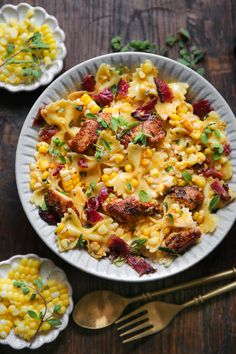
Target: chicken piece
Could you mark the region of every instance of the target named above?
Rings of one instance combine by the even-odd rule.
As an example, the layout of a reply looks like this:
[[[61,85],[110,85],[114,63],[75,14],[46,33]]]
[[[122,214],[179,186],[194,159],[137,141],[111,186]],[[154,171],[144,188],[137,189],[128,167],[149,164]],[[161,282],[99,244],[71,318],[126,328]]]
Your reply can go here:
[[[165,244],[166,246],[174,251],[179,254],[183,253],[188,249],[193,246],[200,237],[201,236],[201,232],[199,228],[196,227],[194,228],[182,231],[174,232],[168,235],[166,239],[165,240]]]
[[[146,134],[147,134],[147,145],[153,148],[156,147],[160,140],[161,140],[165,137],[166,133],[163,127],[162,122],[157,116],[153,115],[151,115],[148,119],[141,124],[134,128],[128,133],[123,136],[120,141],[122,145],[126,148],[127,148],[128,144],[133,140],[138,133],[142,131]]]
[[[71,150],[77,153],[90,153],[94,146],[93,146],[96,142],[98,138],[97,130],[99,129],[99,124],[96,119],[87,119],[82,126],[80,130],[73,139],[69,140],[68,143],[70,147]]]
[[[108,204],[104,207],[105,212],[112,217],[118,221],[122,223],[130,222],[136,219],[141,216],[145,216],[149,215],[150,216],[161,212],[161,210],[160,206],[152,203],[141,202],[139,201],[134,197],[129,197],[131,198],[122,199],[118,199],[118,198],[113,200]]]
[[[189,210],[193,210],[199,207],[202,203],[204,198],[203,193],[199,190],[197,186],[192,186],[186,185],[188,186],[180,187],[174,187],[173,192],[173,196],[175,200],[189,208]]]
[[[73,203],[71,199],[61,193],[57,191],[53,188],[52,188],[47,191],[47,192],[45,196],[45,202],[50,211],[54,212],[57,216],[61,219],[66,212],[67,212],[69,208],[72,208],[78,215],[78,212]]]

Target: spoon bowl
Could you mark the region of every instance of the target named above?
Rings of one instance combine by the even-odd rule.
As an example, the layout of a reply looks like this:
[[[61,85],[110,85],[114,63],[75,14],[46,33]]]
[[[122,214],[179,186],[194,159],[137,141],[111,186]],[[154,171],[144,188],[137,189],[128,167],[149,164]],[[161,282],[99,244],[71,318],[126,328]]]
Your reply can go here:
[[[129,303],[129,299],[125,298],[114,292],[110,291],[102,290],[104,291],[95,291],[88,294],[81,298],[76,305],[73,312],[73,319],[75,323],[82,327],[92,329],[100,329],[108,326],[115,322],[120,316],[125,308]]]

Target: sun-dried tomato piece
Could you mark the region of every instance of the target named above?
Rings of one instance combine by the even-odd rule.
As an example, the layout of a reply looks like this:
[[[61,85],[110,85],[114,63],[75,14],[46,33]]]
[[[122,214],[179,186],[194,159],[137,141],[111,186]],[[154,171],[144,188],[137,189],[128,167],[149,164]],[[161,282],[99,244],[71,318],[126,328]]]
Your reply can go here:
[[[128,264],[141,276],[145,274],[148,274],[156,272],[156,268],[155,270],[143,257],[138,257],[140,256],[129,254],[126,258]]]
[[[109,247],[110,251],[110,255],[112,259],[114,259],[121,256],[122,257],[126,257],[130,252],[130,248],[128,244],[121,238],[114,235],[110,235],[112,236],[109,238],[107,246]]]
[[[210,104],[208,100],[200,100],[200,101],[193,103],[193,108],[194,114],[201,118],[202,119],[210,112],[214,109],[213,108]]]
[[[39,209],[39,214],[40,218],[46,222],[50,225],[56,225],[60,220],[57,214],[50,211],[45,211],[41,209]]]
[[[154,78],[155,83],[157,88],[157,93],[158,91],[159,98],[162,103],[167,102],[171,102],[173,98],[173,94],[172,91],[168,85],[167,82],[156,77],[157,78]]]
[[[88,164],[87,163],[83,157],[79,158],[78,162],[78,166],[81,168],[86,169],[88,168]]]
[[[95,80],[94,76],[90,74],[87,75],[83,77],[82,85],[83,89],[85,89],[87,91],[91,92],[95,90],[96,81]]]
[[[212,168],[208,168],[202,171],[203,176],[207,177],[211,177],[215,178],[222,179],[223,175],[222,172],[215,170],[217,169]]]
[[[101,106],[105,106],[109,104],[113,101],[114,97],[114,96],[111,90],[109,89],[105,89],[97,93],[93,94],[92,96],[95,101]]]
[[[48,125],[42,129],[39,134],[39,139],[40,141],[49,142],[54,135],[58,132],[58,128],[56,126],[52,125]]]
[[[129,84],[126,80],[122,79],[121,79],[118,84],[117,90],[117,94],[118,94],[122,97],[126,97],[128,93],[129,85]]]
[[[211,188],[219,195],[222,200],[227,201],[231,198],[230,197],[229,192],[228,194],[229,189],[227,184],[222,185],[217,179],[216,181],[215,181],[211,184]]]
[[[57,176],[58,175],[60,171],[64,166],[65,165],[61,164],[59,165],[53,170],[52,174],[53,176]]]
[[[39,108],[39,109],[34,119],[33,118],[33,122],[32,125],[35,126],[40,126],[44,124],[45,122],[45,121],[41,113],[42,108]]]
[[[131,113],[131,115],[134,119],[135,118],[140,121],[146,121],[150,116],[153,112],[155,105],[157,102],[157,97],[154,97],[147,103],[141,106],[135,111]]]
[[[228,143],[227,143],[223,145],[224,149],[225,156],[226,155],[230,155],[231,151],[232,151],[231,148],[230,144]]]

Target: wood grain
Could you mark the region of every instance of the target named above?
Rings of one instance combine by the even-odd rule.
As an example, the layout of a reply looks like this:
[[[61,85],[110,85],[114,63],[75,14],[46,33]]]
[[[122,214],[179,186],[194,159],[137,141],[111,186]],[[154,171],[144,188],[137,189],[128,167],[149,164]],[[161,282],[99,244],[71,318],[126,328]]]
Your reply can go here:
[[[196,42],[207,51],[208,55],[205,64],[207,78],[220,92],[232,108],[236,112],[236,65],[235,61],[236,5],[235,0],[132,0],[128,1],[124,0],[37,0],[28,3],[42,6],[51,14],[55,15],[66,34],[66,43],[68,50],[64,70],[86,59],[109,52],[109,43],[112,36],[120,34],[125,41],[132,39],[149,39],[163,46],[167,34],[174,33],[182,26],[187,26]],[[30,225],[23,211],[18,197],[15,183],[14,166],[15,153],[19,132],[29,109],[43,90],[42,88],[32,93],[12,94],[0,89],[0,213],[1,217],[0,226],[0,261],[17,254],[36,253],[41,256],[50,258],[65,270],[73,286],[75,301],[84,294],[90,291],[100,289],[111,289],[128,297],[145,291],[152,290],[226,269],[236,265],[235,256],[236,240],[234,227],[219,247],[200,263],[177,276],[162,281],[143,284],[126,284],[100,279],[74,269],[51,252],[39,238]],[[146,354],[235,354],[236,342],[236,294],[231,292],[201,307],[188,310],[177,318],[165,331],[134,344],[122,345],[114,327],[96,332],[85,330],[76,326],[71,319],[68,327],[55,342],[44,346],[35,352],[42,354],[126,354],[131,353]],[[180,303],[198,294],[198,290],[194,289],[173,295],[166,296],[165,300]],[[0,354],[9,354],[16,351],[1,345]],[[176,59],[176,54],[173,49],[171,56]],[[0,7],[9,1],[0,1]],[[21,1],[11,1],[13,5]],[[29,353],[29,349],[22,352]],[[205,287],[200,291],[206,291]]]

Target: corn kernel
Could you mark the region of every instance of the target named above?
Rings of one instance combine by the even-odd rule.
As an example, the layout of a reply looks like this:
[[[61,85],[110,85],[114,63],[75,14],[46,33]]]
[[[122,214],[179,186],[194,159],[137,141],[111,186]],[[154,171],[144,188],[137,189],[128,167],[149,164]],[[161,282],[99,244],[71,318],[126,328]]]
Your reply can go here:
[[[125,166],[125,171],[129,173],[132,172],[133,168],[132,165],[128,164]]]
[[[149,236],[150,232],[148,228],[144,228],[142,231],[143,235],[145,236]]]
[[[190,134],[190,135],[193,139],[198,140],[199,139],[201,135],[201,131],[199,130],[193,130]]]
[[[139,185],[139,183],[137,179],[133,178],[131,181],[132,186],[135,188]]]
[[[147,166],[150,162],[150,160],[145,158],[143,159],[142,159],[141,163],[143,166]]]
[[[156,168],[152,169],[151,168],[150,175],[153,177],[159,177],[160,174],[158,169]]]
[[[176,121],[180,120],[180,119],[179,115],[178,115],[174,113],[173,113],[169,116],[172,120]]]
[[[191,147],[186,148],[186,153],[189,154],[196,152],[195,151],[195,147],[193,146],[189,146]]]
[[[203,222],[204,218],[204,216],[200,215],[199,215],[196,221],[197,221],[198,224],[201,224]]]
[[[142,71],[146,74],[150,74],[152,72],[153,66],[151,61],[150,60],[146,60],[142,66]]]
[[[48,169],[49,167],[49,161],[45,159],[40,159],[38,163],[40,171],[42,171],[42,172]]]
[[[103,182],[107,182],[109,179],[109,175],[105,174],[103,175],[102,176],[102,180]]]
[[[117,173],[116,172],[112,172],[110,176],[110,179],[114,179],[117,175]]]
[[[170,119],[169,122],[170,125],[174,127],[178,124],[175,120]]]
[[[201,188],[202,188],[204,187],[206,182],[204,177],[200,176],[193,175],[192,177],[192,181],[198,186]]]
[[[101,108],[96,104],[92,105],[92,107],[90,109],[91,113],[95,114],[99,112]]]
[[[144,150],[143,157],[149,158],[152,157],[153,154],[151,149],[148,148],[145,152]]]
[[[49,175],[49,173],[50,172],[46,171],[42,174],[42,180],[48,179],[47,178]]]
[[[114,159],[117,164],[123,161],[124,160],[124,156],[121,154],[115,154],[115,158]]]
[[[206,156],[201,152],[198,152],[197,155],[198,163],[201,163],[205,161],[206,160]]]

